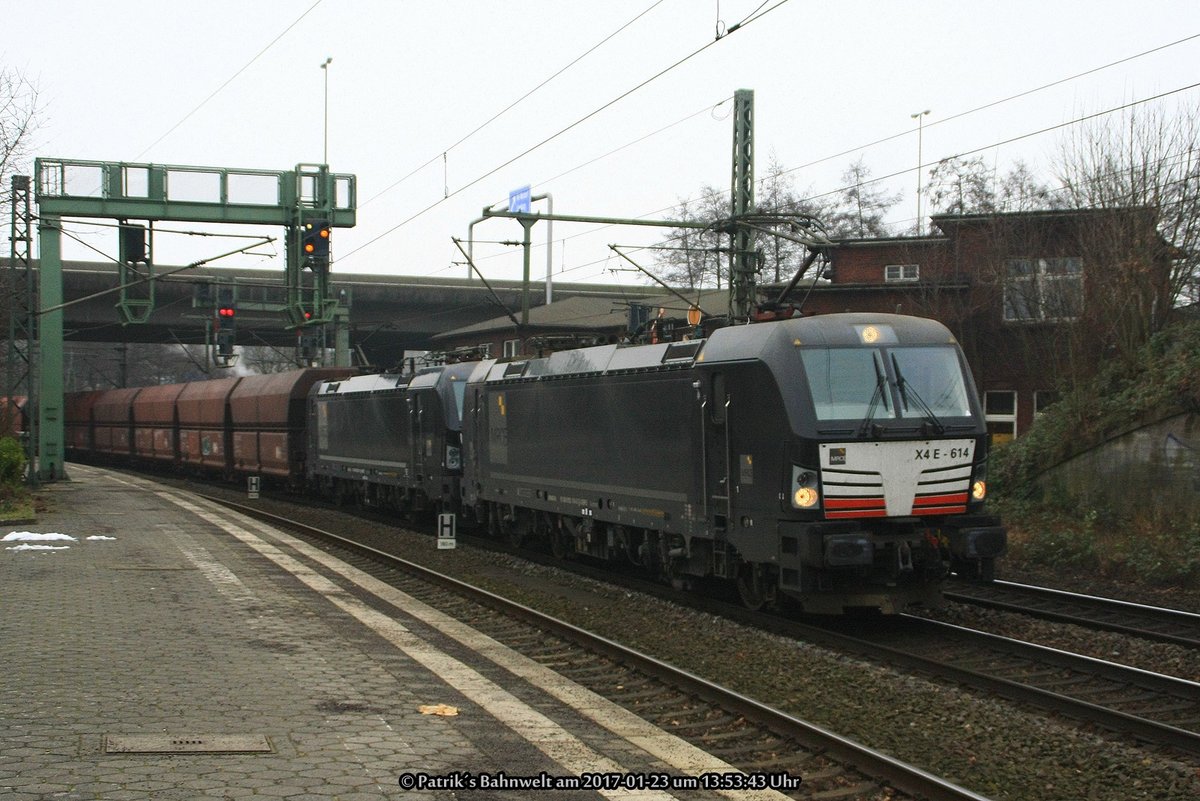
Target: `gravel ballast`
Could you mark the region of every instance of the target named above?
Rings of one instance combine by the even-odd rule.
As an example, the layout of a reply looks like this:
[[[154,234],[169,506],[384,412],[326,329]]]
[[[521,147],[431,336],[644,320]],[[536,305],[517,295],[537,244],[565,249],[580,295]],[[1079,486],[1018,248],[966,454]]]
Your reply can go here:
[[[1200,759],[1192,760],[1140,747],[1007,702],[930,681],[806,643],[783,638],[661,600],[519,559],[464,546],[452,551],[437,551],[433,537],[351,517],[334,510],[295,507],[265,499],[262,508],[342,533],[352,530],[369,544],[511,598],[642,651],[961,784],[975,792],[997,799],[1094,800],[1152,799],[1169,801],[1200,798]],[[1200,675],[1200,660],[1186,649],[1028,619],[1018,615],[954,606],[937,615],[940,619],[1194,679]],[[245,494],[229,491],[230,499],[242,502]],[[218,495],[210,486],[197,490]]]

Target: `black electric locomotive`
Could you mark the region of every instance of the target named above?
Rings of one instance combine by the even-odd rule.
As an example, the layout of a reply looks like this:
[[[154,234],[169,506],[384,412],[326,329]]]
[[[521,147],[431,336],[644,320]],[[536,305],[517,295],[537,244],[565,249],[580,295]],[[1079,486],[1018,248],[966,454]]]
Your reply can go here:
[[[385,507],[408,513],[457,508],[461,474],[461,415],[467,379],[475,364],[430,368],[414,375],[362,375],[315,385],[309,397],[308,442],[308,478],[321,494],[341,500],[353,500],[363,505]]]
[[[1007,538],[996,520],[984,515],[986,431],[965,360],[949,331],[938,322],[896,315],[840,314],[720,329],[706,340],[627,347],[612,345],[557,353],[540,360],[479,363],[468,382],[462,425],[464,449],[463,506],[498,535],[547,538],[557,553],[626,560],[683,585],[704,576],[733,580],[745,604],[755,607],[789,599],[809,612],[838,613],[857,606],[894,612],[914,603],[936,603],[948,568],[987,577]]]

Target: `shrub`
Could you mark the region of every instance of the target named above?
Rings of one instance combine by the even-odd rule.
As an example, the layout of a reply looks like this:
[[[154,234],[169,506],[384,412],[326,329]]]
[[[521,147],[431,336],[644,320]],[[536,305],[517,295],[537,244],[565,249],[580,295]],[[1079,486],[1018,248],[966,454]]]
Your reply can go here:
[[[994,494],[1016,500],[1037,498],[1036,478],[1045,470],[1148,419],[1159,419],[1173,413],[1200,410],[1200,322],[1191,321],[1171,326],[1155,334],[1138,355],[1136,371],[1116,360],[1103,364],[1094,378],[1064,389],[1060,400],[1037,419],[1029,431],[1013,442],[993,451],[988,468]]]
[[[11,437],[0,438],[0,485],[15,486],[21,484],[24,478],[25,466],[25,456],[24,451],[19,442]]]

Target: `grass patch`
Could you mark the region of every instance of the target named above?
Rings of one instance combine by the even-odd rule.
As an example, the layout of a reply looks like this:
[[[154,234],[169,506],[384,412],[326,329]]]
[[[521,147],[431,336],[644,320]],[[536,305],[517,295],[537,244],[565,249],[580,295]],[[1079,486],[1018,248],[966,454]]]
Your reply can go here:
[[[35,505],[33,496],[28,493],[23,497],[0,501],[0,524],[27,522],[35,519],[36,515]]]
[[[1003,561],[1019,569],[1030,570],[1049,569],[1059,573],[1103,578],[1112,582],[1134,582],[1149,587],[1195,587],[1200,581],[1200,513],[1173,515],[1159,508],[1140,510],[1126,516],[1117,516],[1102,510],[1066,511],[1041,504],[1001,502],[995,505],[1009,530],[1009,549]]]

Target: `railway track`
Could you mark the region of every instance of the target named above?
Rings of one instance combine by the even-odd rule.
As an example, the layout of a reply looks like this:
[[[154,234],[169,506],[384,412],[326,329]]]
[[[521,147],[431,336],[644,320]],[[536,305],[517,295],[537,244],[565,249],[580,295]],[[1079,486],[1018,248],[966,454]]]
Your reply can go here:
[[[992,693],[1008,699],[1033,706],[1148,743],[1192,755],[1200,755],[1200,684],[1017,640],[916,617],[902,616],[905,625],[874,625],[854,637],[838,630],[827,630],[825,644]],[[815,636],[806,628],[805,636]]]
[[[1200,684],[1042,646],[911,616],[854,623],[835,621],[825,625],[753,613],[737,605],[674,590],[634,576],[622,575],[575,562],[567,563],[523,551],[520,556],[604,582],[616,584],[801,641],[807,641],[990,694],[1075,720],[1085,725],[1189,755],[1200,756]],[[480,546],[509,553],[519,553],[516,549],[485,539]]]
[[[827,625],[753,613],[739,606],[691,594],[683,594],[641,579],[547,558],[544,562],[597,580],[617,584],[793,639],[810,642],[998,696],[1139,741],[1194,756],[1200,755],[1200,685],[1194,682],[997,635],[904,614],[895,619],[868,618],[861,621],[833,618]]]
[[[998,581],[991,585],[953,584],[944,597],[955,602],[1014,612],[1052,621],[1067,623],[1193,648],[1200,649],[1200,614],[1010,582]]]
[[[749,774],[782,777],[775,788],[794,798],[894,798],[893,791],[929,801],[979,801],[984,798],[947,780],[649,656],[512,601],[345,537],[218,497],[204,495],[205,499],[250,516],[319,540],[348,553],[347,561],[371,573],[386,570],[401,589],[476,627],[496,639]],[[798,787],[784,787],[787,777],[802,777]],[[394,570],[404,575],[396,580]]]

